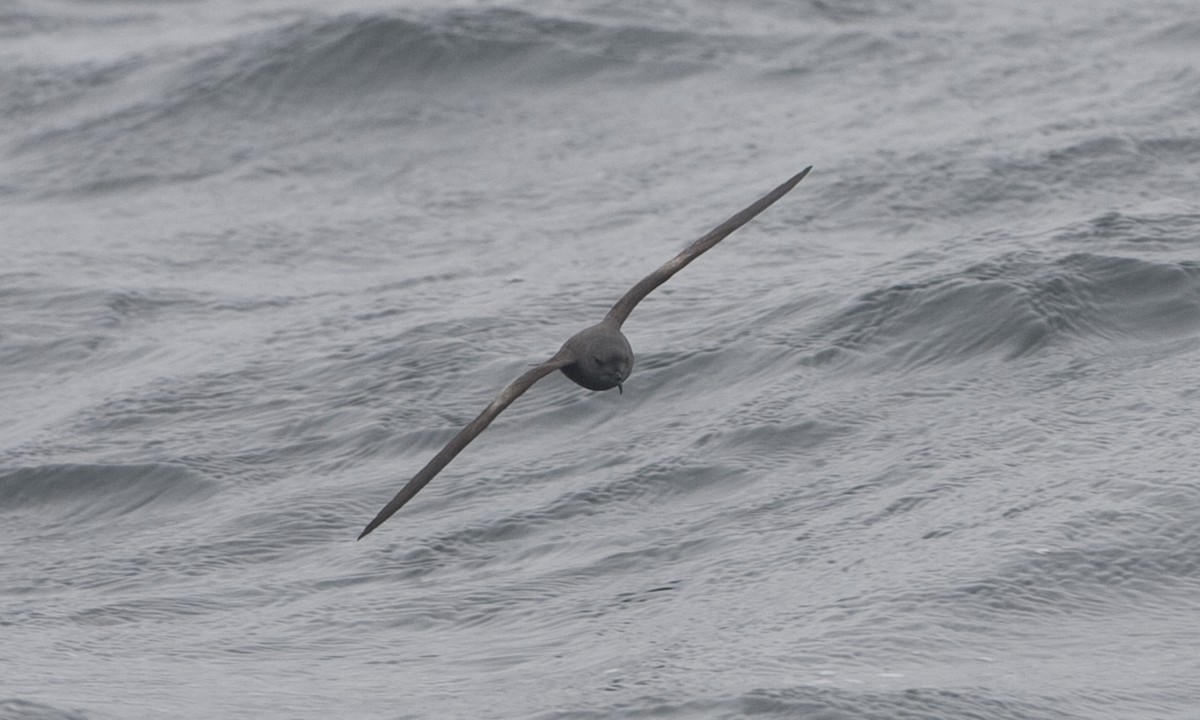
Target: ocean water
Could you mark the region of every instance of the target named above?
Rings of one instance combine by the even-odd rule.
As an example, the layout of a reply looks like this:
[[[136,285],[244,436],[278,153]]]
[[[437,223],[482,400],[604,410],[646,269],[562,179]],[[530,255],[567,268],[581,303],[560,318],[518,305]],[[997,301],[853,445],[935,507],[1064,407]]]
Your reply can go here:
[[[1200,717],[1200,29],[1192,1],[864,0],[442,3],[10,0],[0,4],[0,711],[2,720],[189,718],[767,718],[1192,719]],[[794,191],[647,298],[624,326],[638,359],[623,394],[586,392],[556,373],[535,386],[403,510],[360,543],[361,527],[432,454],[514,377],[601,316],[628,287],[695,238],[808,164],[815,169]]]

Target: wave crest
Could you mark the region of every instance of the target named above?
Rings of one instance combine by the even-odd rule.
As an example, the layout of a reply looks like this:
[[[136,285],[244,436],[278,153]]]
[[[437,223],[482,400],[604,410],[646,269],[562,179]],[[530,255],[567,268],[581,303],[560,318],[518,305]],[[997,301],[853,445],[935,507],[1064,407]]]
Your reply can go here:
[[[1024,252],[1007,255],[923,282],[899,284],[868,293],[833,318],[823,333],[838,351],[884,358],[890,363],[912,366],[996,356],[1011,360],[1049,347],[1075,343],[1111,345],[1167,340],[1200,329],[1200,264],[1193,262],[1153,262],[1134,258],[1075,252],[1052,260],[1038,253]]]

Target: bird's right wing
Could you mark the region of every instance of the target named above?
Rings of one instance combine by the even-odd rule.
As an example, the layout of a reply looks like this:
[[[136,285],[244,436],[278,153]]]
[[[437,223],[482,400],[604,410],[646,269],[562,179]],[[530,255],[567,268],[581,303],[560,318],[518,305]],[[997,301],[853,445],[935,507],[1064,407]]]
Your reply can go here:
[[[688,264],[767,208],[788,192],[806,176],[813,167],[809,166],[702,237],[692,243],[675,257],[647,276],[626,292],[607,314],[606,319],[616,321],[618,328],[625,321],[635,306],[651,292]]]
[[[449,441],[387,504],[363,530],[357,539],[362,539],[390,517],[414,496],[478,435],[507,407],[541,378],[575,361],[573,354],[564,347],[552,358],[527,371],[507,385],[496,398],[480,414]]]

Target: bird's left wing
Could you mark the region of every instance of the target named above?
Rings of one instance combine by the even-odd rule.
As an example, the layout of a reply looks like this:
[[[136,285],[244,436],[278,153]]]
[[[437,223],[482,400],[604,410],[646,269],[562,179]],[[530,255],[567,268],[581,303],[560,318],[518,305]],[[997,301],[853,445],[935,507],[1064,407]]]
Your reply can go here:
[[[496,398],[480,414],[449,441],[387,504],[363,530],[357,539],[362,539],[396,512],[414,496],[478,435],[507,407],[541,378],[575,361],[573,354],[564,347],[552,358],[527,371],[507,385]]]

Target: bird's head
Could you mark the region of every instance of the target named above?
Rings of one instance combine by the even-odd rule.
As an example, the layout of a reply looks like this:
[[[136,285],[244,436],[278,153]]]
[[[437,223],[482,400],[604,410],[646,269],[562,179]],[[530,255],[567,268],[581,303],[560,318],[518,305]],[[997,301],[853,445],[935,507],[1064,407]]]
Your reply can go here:
[[[582,330],[566,342],[566,346],[576,358],[575,362],[562,368],[562,372],[573,381],[585,388],[598,391],[610,389],[614,387],[623,392],[622,383],[630,376],[634,360],[631,348],[627,340],[616,326],[604,323]]]

